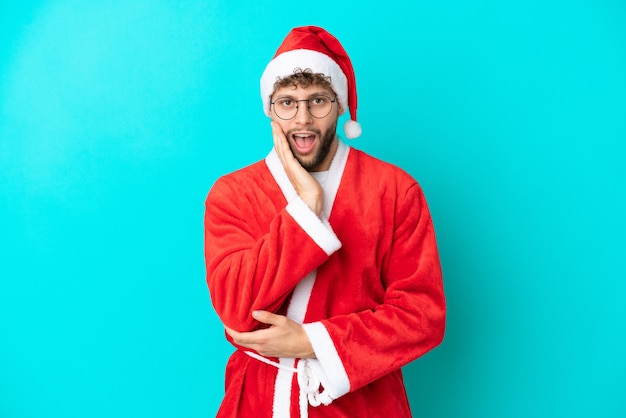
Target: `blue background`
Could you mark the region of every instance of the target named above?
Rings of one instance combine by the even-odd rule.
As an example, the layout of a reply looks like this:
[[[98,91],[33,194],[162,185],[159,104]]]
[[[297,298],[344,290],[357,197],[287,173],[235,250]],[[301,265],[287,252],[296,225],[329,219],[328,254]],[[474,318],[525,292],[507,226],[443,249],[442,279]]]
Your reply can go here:
[[[408,394],[416,417],[626,417],[625,205],[624,201],[626,121],[626,2],[615,0],[410,1],[367,4],[360,1],[291,2],[164,0],[59,1],[30,0],[2,5],[0,25],[0,417],[213,417],[221,400],[224,366],[231,349],[224,341],[220,324],[211,307],[204,279],[202,221],[206,194],[216,177],[264,157],[272,146],[269,124],[262,111],[258,83],[261,73],[290,27],[313,23],[325,27],[343,41],[356,69],[363,136],[350,144],[404,168],[421,182],[431,206],[441,252],[449,310],[447,334],[442,346],[405,368]]]

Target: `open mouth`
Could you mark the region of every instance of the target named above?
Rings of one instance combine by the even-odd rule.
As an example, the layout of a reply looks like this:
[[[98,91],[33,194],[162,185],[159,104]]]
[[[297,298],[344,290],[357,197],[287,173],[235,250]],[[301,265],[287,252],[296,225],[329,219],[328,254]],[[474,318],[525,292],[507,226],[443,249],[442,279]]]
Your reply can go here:
[[[293,144],[298,153],[302,154],[306,154],[310,153],[313,149],[315,145],[316,141],[316,135],[312,133],[307,132],[305,133],[296,133],[291,136]]]

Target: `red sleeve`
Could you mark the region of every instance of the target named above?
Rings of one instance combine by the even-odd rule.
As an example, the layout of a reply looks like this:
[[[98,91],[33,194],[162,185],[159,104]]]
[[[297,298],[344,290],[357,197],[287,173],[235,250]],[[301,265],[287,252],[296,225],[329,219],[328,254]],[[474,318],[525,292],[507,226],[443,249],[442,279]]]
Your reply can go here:
[[[300,280],[328,259],[341,245],[328,223],[323,222],[297,197],[280,210],[258,204],[268,200],[254,198],[265,191],[257,189],[252,190],[252,186],[242,186],[234,180],[225,177],[217,181],[209,193],[206,201],[205,224],[205,256],[208,285],[215,310],[225,325],[238,331],[249,331],[258,327],[259,323],[250,317],[253,310],[277,311]],[[275,213],[268,223],[262,221],[270,210]]]

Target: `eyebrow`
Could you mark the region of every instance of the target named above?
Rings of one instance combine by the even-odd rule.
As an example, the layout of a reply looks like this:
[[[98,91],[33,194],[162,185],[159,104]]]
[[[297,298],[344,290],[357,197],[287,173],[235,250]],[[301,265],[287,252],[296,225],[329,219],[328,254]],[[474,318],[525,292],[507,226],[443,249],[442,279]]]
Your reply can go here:
[[[307,100],[317,96],[326,96],[332,99],[333,99],[332,94],[325,92],[315,92],[317,93],[312,93],[309,95],[304,99],[298,99],[294,96],[286,94],[284,95],[280,95],[273,99],[271,100],[286,99],[284,98],[295,100]]]

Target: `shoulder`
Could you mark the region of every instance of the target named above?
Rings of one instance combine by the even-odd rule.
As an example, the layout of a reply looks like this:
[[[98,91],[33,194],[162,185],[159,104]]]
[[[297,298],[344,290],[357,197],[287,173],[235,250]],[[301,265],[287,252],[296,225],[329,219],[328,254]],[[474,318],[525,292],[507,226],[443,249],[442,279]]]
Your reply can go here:
[[[237,195],[244,195],[262,189],[267,189],[273,183],[271,175],[264,160],[260,160],[250,165],[219,177],[215,182],[211,188],[208,195],[208,199],[215,198],[222,198],[225,193],[232,198],[236,198]]]
[[[235,180],[244,181],[250,178],[253,178],[266,172],[268,172],[265,160],[259,160],[247,166],[222,176],[222,178]]]
[[[405,193],[410,189],[422,190],[416,179],[403,169],[391,163],[382,160],[355,148],[351,148],[349,159],[352,167],[350,171],[358,178],[372,186],[378,185],[384,189],[394,188],[398,194]]]
[[[362,151],[352,148],[353,165],[351,169],[352,178],[351,185],[347,187],[352,198],[356,200],[372,199],[378,202],[377,205],[393,213],[393,223],[404,224],[407,219],[412,219],[416,222],[420,219],[430,219],[430,214],[425,194],[421,186],[413,176],[400,167],[372,156]]]
[[[263,159],[252,164],[227,174],[223,175],[217,179],[213,187],[228,184],[234,184],[245,185],[259,179],[264,178],[269,175],[269,171]]]

